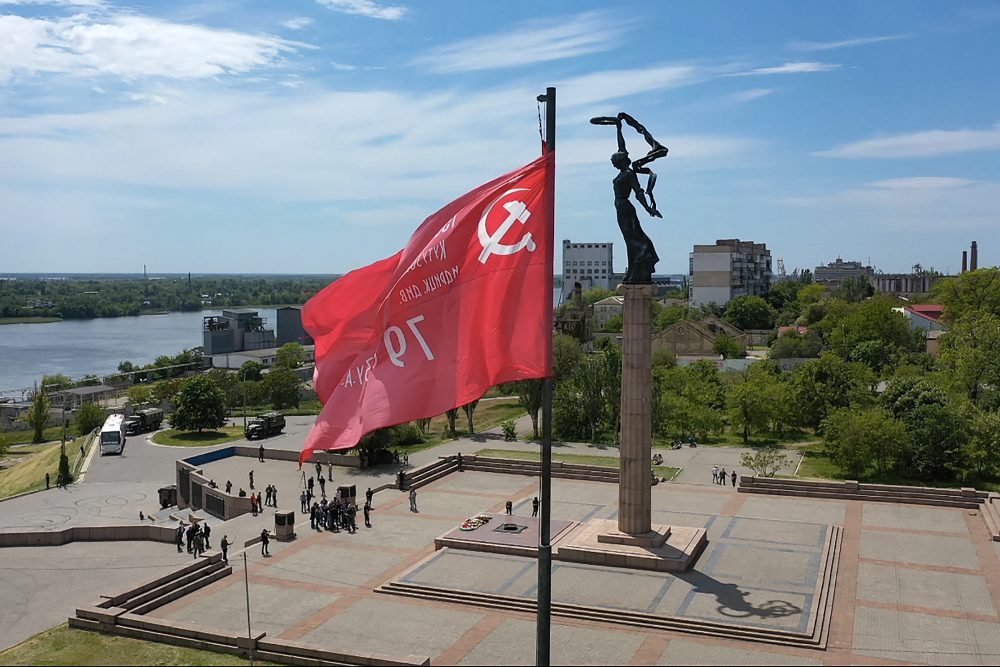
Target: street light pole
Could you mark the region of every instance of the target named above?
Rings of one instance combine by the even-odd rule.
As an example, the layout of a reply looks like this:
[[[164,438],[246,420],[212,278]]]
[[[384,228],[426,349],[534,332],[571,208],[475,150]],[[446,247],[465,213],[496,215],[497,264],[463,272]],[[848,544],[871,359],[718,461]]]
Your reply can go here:
[[[247,612],[248,642],[248,649],[249,659],[252,667],[254,663],[253,641],[251,632],[249,586],[248,581],[248,569],[246,552],[244,551],[243,555],[245,579],[246,605]]]

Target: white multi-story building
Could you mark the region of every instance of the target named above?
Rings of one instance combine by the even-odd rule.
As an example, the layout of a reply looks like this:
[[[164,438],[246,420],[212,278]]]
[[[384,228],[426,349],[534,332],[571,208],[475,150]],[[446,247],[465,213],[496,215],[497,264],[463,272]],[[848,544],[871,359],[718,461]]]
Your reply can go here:
[[[562,299],[564,303],[571,297],[575,283],[580,283],[584,291],[598,286],[612,290],[616,285],[613,270],[613,244],[609,242],[601,243],[574,243],[567,239],[563,243],[563,282]]]
[[[762,296],[769,290],[772,272],[771,256],[765,244],[735,239],[720,239],[713,245],[695,245],[690,257],[691,293],[691,305],[695,307],[711,303],[724,306],[732,297],[752,295]]]

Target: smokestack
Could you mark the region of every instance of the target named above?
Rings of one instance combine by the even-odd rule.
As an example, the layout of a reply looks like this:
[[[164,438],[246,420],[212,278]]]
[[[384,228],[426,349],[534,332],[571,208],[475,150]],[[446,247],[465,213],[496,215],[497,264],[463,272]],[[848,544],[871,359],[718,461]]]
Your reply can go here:
[[[968,269],[967,268],[967,259],[968,251],[962,251],[961,273],[965,273]]]
[[[970,270],[973,271],[977,270],[978,266],[977,249],[977,241],[972,241],[971,245],[970,266]]]

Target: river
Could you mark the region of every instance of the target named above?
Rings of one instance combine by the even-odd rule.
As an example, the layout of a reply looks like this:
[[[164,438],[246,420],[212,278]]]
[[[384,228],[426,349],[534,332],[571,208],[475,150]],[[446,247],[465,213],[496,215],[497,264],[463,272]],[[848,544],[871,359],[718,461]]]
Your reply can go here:
[[[13,324],[0,326],[0,396],[20,398],[20,390],[32,386],[47,374],[61,373],[76,380],[88,374],[106,375],[116,372],[119,362],[128,360],[140,365],[152,362],[157,356],[174,354],[202,345],[202,317],[222,314],[219,310],[183,312],[130,317],[71,320],[42,324]],[[272,308],[258,308],[259,314],[266,319],[268,328],[275,329],[277,312]]]
[[[87,374],[106,375],[116,372],[119,363],[125,359],[140,365],[152,362],[159,355],[171,355],[202,345],[202,317],[222,314],[219,310],[204,310],[199,312],[180,312],[129,317],[71,320],[42,324],[22,324],[0,325],[0,397],[21,398],[21,390],[32,387],[43,375],[60,373],[77,380]],[[276,310],[258,307],[259,314],[266,319],[268,328],[274,329],[276,322]],[[554,289],[554,305],[558,305],[561,290]]]

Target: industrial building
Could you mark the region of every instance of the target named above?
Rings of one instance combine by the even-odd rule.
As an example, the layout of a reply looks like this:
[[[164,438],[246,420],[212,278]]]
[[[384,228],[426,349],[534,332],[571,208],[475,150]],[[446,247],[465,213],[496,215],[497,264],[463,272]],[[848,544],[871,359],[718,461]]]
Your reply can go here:
[[[863,266],[861,262],[853,261],[845,261],[838,257],[835,261],[822,266],[816,266],[813,274],[814,282],[824,285],[830,292],[840,288],[845,280],[859,277],[863,277],[871,281],[875,273],[872,266]]]
[[[277,347],[292,342],[296,342],[306,345],[313,345],[313,340],[305,329],[302,323],[302,306],[285,306],[276,309],[276,326],[277,330],[276,341]]]
[[[266,318],[260,317],[257,310],[246,308],[224,309],[221,316],[203,317],[203,344],[205,356],[214,356],[218,354],[247,350],[256,350],[276,347],[274,331],[266,328]]]
[[[613,290],[617,284],[613,269],[613,244],[609,242],[599,243],[574,243],[566,238],[563,242],[563,278],[562,301],[565,302],[571,297],[576,283],[580,284],[583,290],[599,287]]]
[[[762,297],[770,288],[772,273],[771,255],[765,244],[735,239],[718,239],[714,245],[696,245],[689,257],[689,272],[691,276],[691,305],[697,307],[711,303],[724,306],[732,297],[753,295]]]

